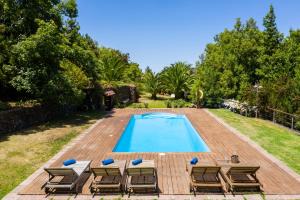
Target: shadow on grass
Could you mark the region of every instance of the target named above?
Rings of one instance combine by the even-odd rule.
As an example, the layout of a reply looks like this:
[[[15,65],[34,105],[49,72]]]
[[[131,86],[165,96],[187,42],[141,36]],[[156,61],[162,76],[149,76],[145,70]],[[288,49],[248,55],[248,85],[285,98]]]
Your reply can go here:
[[[27,135],[36,133],[57,128],[69,127],[72,128],[72,127],[84,125],[84,124],[91,125],[93,120],[97,120],[103,118],[109,118],[113,116],[114,111],[108,111],[95,110],[91,111],[81,112],[76,112],[72,114],[65,116],[58,117],[54,119],[50,120],[46,122],[37,124],[25,129],[14,132],[3,134],[0,135],[0,142],[7,141],[10,136],[17,135]]]

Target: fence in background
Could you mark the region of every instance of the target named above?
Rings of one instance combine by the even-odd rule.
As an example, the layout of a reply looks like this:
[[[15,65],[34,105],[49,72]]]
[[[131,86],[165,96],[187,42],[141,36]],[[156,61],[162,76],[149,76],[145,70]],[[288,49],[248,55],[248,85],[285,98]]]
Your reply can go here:
[[[275,109],[271,108],[267,108],[266,110],[259,113],[259,117],[273,121],[275,123],[277,123],[287,127],[293,130],[300,130],[300,116],[295,115]]]
[[[271,108],[267,108],[258,112],[257,108],[254,106],[250,106],[245,103],[240,103],[239,101],[233,100],[224,100],[224,102],[222,106],[232,111],[233,112],[249,117],[258,117],[264,119],[266,119],[278,124],[282,125],[291,129],[294,130],[300,131],[300,116],[288,113],[277,109]]]

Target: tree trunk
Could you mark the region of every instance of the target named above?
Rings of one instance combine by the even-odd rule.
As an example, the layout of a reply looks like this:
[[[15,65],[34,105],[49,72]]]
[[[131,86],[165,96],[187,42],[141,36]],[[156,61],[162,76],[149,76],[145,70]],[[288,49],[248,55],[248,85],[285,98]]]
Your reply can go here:
[[[156,93],[151,95],[151,99],[152,99],[156,100],[157,98]]]

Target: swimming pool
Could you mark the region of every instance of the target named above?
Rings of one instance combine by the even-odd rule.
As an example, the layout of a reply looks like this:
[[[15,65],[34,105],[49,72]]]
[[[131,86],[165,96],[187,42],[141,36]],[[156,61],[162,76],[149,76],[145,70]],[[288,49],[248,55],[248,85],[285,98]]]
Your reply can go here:
[[[166,113],[148,113],[144,114],[138,115],[133,115],[128,122],[127,126],[115,147],[114,146],[113,152],[209,152],[209,149],[203,140],[185,115],[181,115]]]

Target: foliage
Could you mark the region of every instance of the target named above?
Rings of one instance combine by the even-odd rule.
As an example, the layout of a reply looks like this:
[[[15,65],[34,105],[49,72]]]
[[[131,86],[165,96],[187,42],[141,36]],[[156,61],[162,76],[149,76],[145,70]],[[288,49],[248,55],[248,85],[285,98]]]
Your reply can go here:
[[[222,102],[222,99],[235,99],[248,102],[251,105],[257,105],[262,109],[265,107],[271,107],[293,113],[298,112],[300,105],[300,92],[299,88],[300,84],[299,74],[300,50],[300,30],[291,30],[290,35],[285,38],[277,29],[276,24],[276,18],[273,6],[270,6],[270,9],[263,21],[265,29],[263,31],[259,30],[254,19],[250,18],[244,25],[239,18],[232,30],[226,29],[215,37],[214,42],[207,45],[205,51],[196,67],[196,73],[191,95],[194,102],[196,98],[195,91],[199,88],[205,93],[201,103],[206,106],[216,106]],[[253,86],[260,85],[258,90]]]
[[[99,58],[101,78],[103,84],[108,86],[117,85],[119,84],[117,83],[129,83],[137,85],[142,82],[142,72],[137,63],[134,63],[129,60],[129,55],[123,53],[118,50],[113,49],[109,48],[101,47],[99,50]]]
[[[99,48],[97,42],[93,40],[90,36],[80,34],[80,28],[76,19],[78,12],[76,0],[52,0],[20,1],[12,1],[0,0],[0,46],[1,50],[0,55],[0,95],[8,99],[18,100],[35,99],[44,104],[56,104],[60,106],[78,106],[82,104],[85,97],[85,91],[92,88],[97,89],[100,81],[111,83],[117,81],[135,83],[141,81],[142,73],[137,64],[129,62],[129,54],[120,53],[120,51],[107,48]]]
[[[9,109],[10,107],[8,103],[0,101],[0,111]]]
[[[101,79],[109,84],[113,82],[119,81],[123,80],[124,72],[128,65],[128,55],[124,54],[123,54],[119,51],[113,49],[105,48],[101,48],[100,51],[100,59],[101,65],[100,63],[101,75]]]
[[[137,84],[142,82],[142,78],[143,74],[142,70],[140,69],[138,64],[136,63],[130,63],[128,67],[127,68],[126,70],[125,68],[124,75],[124,79],[126,82],[133,83]]]
[[[295,125],[295,128],[298,130],[300,130],[300,121],[297,121]]]
[[[169,99],[170,100],[165,101],[165,104],[167,108],[179,108],[188,107],[192,107],[193,104],[185,101],[182,99],[177,99],[173,100]]]
[[[183,62],[177,62],[169,66],[164,68],[161,73],[161,79],[164,90],[165,91],[169,93],[174,94],[176,99],[183,98],[185,94],[189,91],[190,84],[192,80],[192,78],[191,65],[187,64]]]
[[[144,74],[143,80],[146,91],[150,93],[151,95],[151,99],[157,99],[157,93],[160,91],[161,87],[161,83],[160,74],[154,72],[148,67],[147,67]]]
[[[196,104],[198,108],[200,106],[203,96],[203,94],[201,86],[201,81],[198,76],[198,78],[194,80],[194,82],[191,87],[190,92],[191,94],[190,95],[192,102]]]
[[[31,35],[27,38],[19,42],[13,46],[11,58],[11,65],[7,66],[7,70],[11,71],[14,75],[10,81],[11,84],[16,90],[21,91],[23,90],[32,95],[34,95],[39,98],[45,97],[49,95],[47,90],[43,89],[52,81],[56,78],[59,70],[59,61],[61,56],[60,52],[59,45],[56,45],[62,43],[60,35],[57,28],[53,22],[47,23],[43,21],[40,21],[40,26],[35,34]]]

